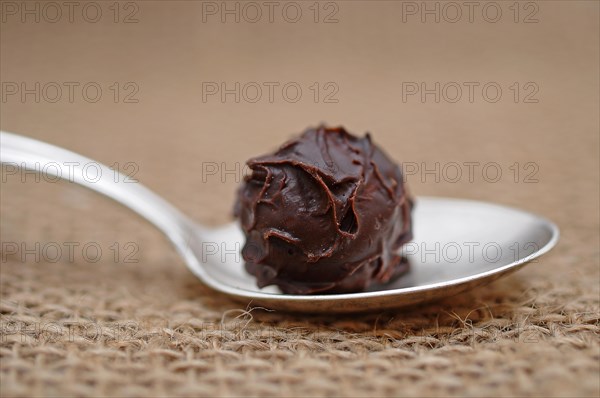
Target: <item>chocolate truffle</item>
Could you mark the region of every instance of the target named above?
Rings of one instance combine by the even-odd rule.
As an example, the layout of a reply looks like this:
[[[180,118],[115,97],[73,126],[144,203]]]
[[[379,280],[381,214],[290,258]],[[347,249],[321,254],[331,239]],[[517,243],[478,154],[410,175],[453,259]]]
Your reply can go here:
[[[285,294],[345,293],[362,291],[373,283],[385,283],[407,270],[408,264],[398,253],[400,247],[412,239],[411,216],[412,202],[404,186],[401,170],[373,143],[369,134],[362,138],[351,135],[343,127],[333,128],[321,127],[307,130],[299,137],[286,142],[274,153],[250,159],[247,164],[251,172],[244,180],[239,189],[234,214],[239,217],[246,240],[242,253],[247,271],[256,277],[258,286],[277,285]]]

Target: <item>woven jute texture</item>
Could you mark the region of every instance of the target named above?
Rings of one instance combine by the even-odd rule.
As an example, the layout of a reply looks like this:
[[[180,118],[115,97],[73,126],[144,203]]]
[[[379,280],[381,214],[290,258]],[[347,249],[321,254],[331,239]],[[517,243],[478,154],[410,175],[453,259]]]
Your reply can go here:
[[[106,16],[100,21],[23,22],[9,13],[1,28],[1,81],[35,86],[35,82],[95,82],[104,89],[101,101],[86,102],[76,90],[74,100],[48,101],[49,91],[36,102],[34,96],[9,96],[1,103],[2,128],[69,148],[130,174],[199,222],[212,226],[230,221],[234,195],[244,160],[269,150],[311,124],[343,125],[357,135],[368,131],[393,158],[413,167],[407,178],[411,193],[482,200],[518,207],[552,219],[562,231],[557,247],[536,262],[496,282],[441,301],[402,310],[347,315],[283,313],[232,300],[201,285],[159,232],[121,206],[72,184],[3,169],[0,214],[2,261],[0,268],[0,394],[6,396],[600,396],[599,143],[599,3],[554,1],[522,3],[516,24],[511,2],[498,2],[504,19],[494,24],[474,14],[475,22],[421,22],[420,15],[403,20],[402,2],[336,1],[338,23],[314,23],[311,3],[300,2],[305,18],[298,22],[223,23],[211,14],[203,21],[203,2],[137,2],[137,23],[115,23],[112,2],[98,2]],[[247,101],[250,95],[202,98],[203,83],[239,82],[295,82],[304,89],[302,101],[283,101],[279,90],[274,100]],[[464,98],[453,103],[451,94],[403,97],[403,84],[460,82]],[[470,102],[463,82],[496,83],[504,92],[496,103],[477,94]],[[459,179],[448,165],[468,162],[479,167],[471,179],[465,166]],[[138,103],[122,102],[130,81],[136,85]],[[337,86],[337,104],[321,100]],[[310,86],[316,82],[323,91],[315,103]],[[123,91],[116,102],[110,86],[116,82]],[[537,8],[536,23],[520,23]],[[135,10],[121,2],[121,18]],[[323,7],[319,19],[336,9]],[[483,176],[481,170],[493,161],[495,165]],[[515,100],[515,81],[522,91]]]

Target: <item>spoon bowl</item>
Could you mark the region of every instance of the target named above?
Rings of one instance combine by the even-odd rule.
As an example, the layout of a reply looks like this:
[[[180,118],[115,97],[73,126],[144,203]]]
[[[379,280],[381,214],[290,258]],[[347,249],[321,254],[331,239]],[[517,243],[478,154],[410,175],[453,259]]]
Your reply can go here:
[[[207,228],[192,221],[163,199],[139,183],[129,183],[127,177],[115,178],[115,172],[106,166],[78,154],[50,144],[8,132],[0,132],[0,161],[8,168],[39,170],[41,164],[45,173],[76,183],[105,195],[134,211],[154,225],[171,241],[191,271],[206,285],[246,304],[280,310],[310,312],[359,312],[405,307],[453,295],[494,280],[516,270],[547,252],[556,244],[559,234],[557,226],[544,218],[513,208],[477,201],[443,198],[417,197],[413,215],[414,239],[402,248],[402,253],[410,262],[410,271],[387,285],[372,286],[368,291],[357,293],[321,295],[296,295],[284,294],[274,287],[258,288],[254,277],[246,273],[240,252],[245,240],[237,222],[216,228]],[[94,170],[93,178],[87,175],[91,163]]]

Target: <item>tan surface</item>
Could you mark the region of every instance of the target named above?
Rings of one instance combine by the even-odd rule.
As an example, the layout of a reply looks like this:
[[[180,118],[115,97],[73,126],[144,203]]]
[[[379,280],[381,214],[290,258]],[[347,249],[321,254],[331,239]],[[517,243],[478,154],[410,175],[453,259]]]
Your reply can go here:
[[[495,25],[475,13],[475,22],[423,23],[410,16],[402,23],[402,2],[338,2],[337,24],[313,24],[308,3],[299,3],[307,16],[294,25],[277,16],[275,23],[219,23],[212,17],[202,24],[202,2],[138,2],[137,24],[112,23],[108,2],[99,3],[108,17],[93,25],[76,16],[74,23],[20,22],[11,16],[1,26],[1,82],[99,82],[105,93],[98,103],[62,100],[56,103],[11,97],[1,104],[2,129],[22,133],[73,149],[107,164],[134,162],[140,167],[136,177],[202,223],[218,224],[229,220],[236,180],[231,176],[202,178],[202,162],[225,162],[228,168],[270,148],[311,124],[343,124],[355,134],[370,130],[378,143],[402,163],[499,162],[504,176],[498,183],[487,183],[479,173],[471,183],[465,175],[456,183],[410,176],[408,182],[415,195],[451,196],[487,200],[534,211],[555,221],[563,233],[557,248],[538,262],[509,277],[466,294],[409,311],[340,316],[292,315],[247,307],[206,289],[192,276],[161,235],[121,207],[66,183],[21,183],[18,177],[8,175],[1,185],[1,241],[39,245],[96,242],[104,250],[101,260],[91,264],[77,250],[73,263],[65,256],[57,263],[10,255],[1,265],[1,304],[0,379],[2,396],[62,395],[312,395],[378,396],[383,395],[528,395],[599,396],[599,161],[598,2],[538,1],[537,24],[513,23],[509,2],[500,2],[504,17]],[[299,82],[305,93],[300,102],[202,102],[202,82]],[[402,101],[402,82],[498,82],[503,89],[502,100],[490,104],[478,96],[473,103]],[[308,87],[315,81],[337,83],[339,103],[313,103]],[[139,85],[138,104],[112,102],[109,85],[132,81]],[[538,84],[537,103],[514,102],[509,87],[513,82]],[[509,165],[538,164],[537,183],[515,183]],[[128,242],[138,245],[137,263],[124,263],[124,251],[115,263],[110,246],[115,243],[123,250]]]

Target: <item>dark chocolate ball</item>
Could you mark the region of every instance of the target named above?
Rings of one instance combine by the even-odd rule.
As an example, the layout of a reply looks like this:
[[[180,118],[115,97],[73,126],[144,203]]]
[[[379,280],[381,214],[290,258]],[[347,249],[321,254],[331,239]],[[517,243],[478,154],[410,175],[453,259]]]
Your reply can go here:
[[[384,283],[407,270],[408,265],[398,253],[401,246],[412,239],[411,216],[412,202],[404,186],[401,170],[373,143],[369,134],[362,138],[351,135],[342,128],[320,128],[306,130],[301,136],[282,145],[275,153],[250,159],[247,164],[251,171],[240,187],[234,213],[239,217],[246,240],[242,253],[247,271],[256,277],[258,286],[277,285],[283,292],[292,294],[343,293],[362,291],[373,283]]]

